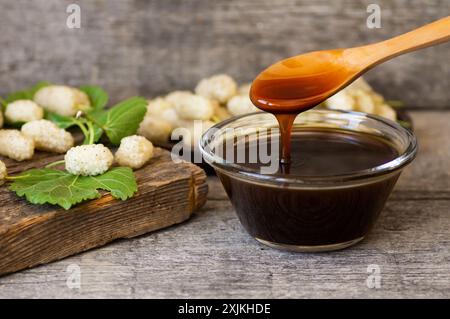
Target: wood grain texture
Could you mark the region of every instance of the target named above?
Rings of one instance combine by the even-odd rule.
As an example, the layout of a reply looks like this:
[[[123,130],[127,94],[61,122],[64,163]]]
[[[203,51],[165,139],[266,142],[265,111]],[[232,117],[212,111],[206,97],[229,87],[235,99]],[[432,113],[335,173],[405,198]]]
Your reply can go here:
[[[169,0],[77,0],[81,8],[81,29],[66,28],[67,6],[73,0],[1,0],[0,27],[2,33],[0,40],[0,95],[28,86],[40,80],[71,84],[98,83],[111,93],[113,102],[137,94],[152,96],[177,89],[192,89],[199,79],[218,72],[229,73],[240,81],[249,81],[265,67],[282,58],[313,50],[355,46],[379,41],[404,32],[447,15],[450,11],[450,2],[446,0],[376,0],[382,11],[381,29],[366,28],[367,6],[372,0],[280,0],[275,2],[271,0]],[[371,83],[389,99],[401,99],[410,107],[449,108],[450,94],[448,88],[450,83],[449,44],[438,46],[403,56],[378,67],[366,75]]]
[[[188,222],[130,240],[117,241],[100,249],[93,250],[53,263],[0,278],[0,298],[20,297],[113,298],[171,298],[178,297],[193,298],[200,297],[247,298],[334,298],[347,297],[388,298],[422,297],[450,298],[450,173],[448,169],[450,151],[450,112],[414,112],[413,117],[420,146],[418,157],[404,172],[378,222],[368,238],[360,244],[342,251],[327,253],[305,254],[284,252],[268,248],[256,242],[242,228],[217,178],[208,177],[210,189],[206,205]],[[369,289],[366,285],[368,264],[379,264],[381,271],[381,289]],[[67,267],[72,264],[78,265],[81,270],[81,289],[69,289],[66,284],[69,274]]]
[[[4,186],[0,188],[0,263],[0,275],[63,258],[102,245],[119,238],[129,238],[186,221],[193,212],[203,206],[206,200],[207,189],[206,176],[200,168],[193,164],[185,162],[176,164],[172,162],[169,152],[158,148],[149,164],[135,172],[138,184],[138,192],[130,200],[120,201],[105,193],[101,198],[78,205],[67,211],[50,205],[32,205],[18,197]],[[42,161],[36,161],[32,164],[39,167],[44,165]],[[49,162],[48,156],[43,161]],[[12,168],[17,169],[21,164]],[[50,162],[56,157],[52,156]]]

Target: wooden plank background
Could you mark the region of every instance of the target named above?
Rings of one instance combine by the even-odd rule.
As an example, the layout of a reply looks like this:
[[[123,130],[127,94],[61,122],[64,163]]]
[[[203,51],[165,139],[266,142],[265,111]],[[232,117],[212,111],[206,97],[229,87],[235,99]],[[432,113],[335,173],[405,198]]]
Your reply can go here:
[[[104,86],[111,94],[114,101],[136,94],[151,96],[182,88],[192,88],[199,79],[217,72],[227,72],[241,81],[249,81],[263,68],[278,59],[302,52],[328,48],[353,46],[381,40],[448,15],[450,11],[450,0],[342,0],[336,1],[274,0],[172,0],[168,1],[122,0],[0,0],[0,95],[30,85],[39,80],[47,80],[67,84],[97,83]],[[404,100],[409,107],[426,108],[449,108],[450,44],[446,44],[398,58],[375,69],[367,76],[374,86],[389,98]],[[368,29],[366,25],[368,3],[378,3],[382,10],[382,29]],[[68,29],[66,8],[69,3],[80,4],[82,21],[80,29]]]

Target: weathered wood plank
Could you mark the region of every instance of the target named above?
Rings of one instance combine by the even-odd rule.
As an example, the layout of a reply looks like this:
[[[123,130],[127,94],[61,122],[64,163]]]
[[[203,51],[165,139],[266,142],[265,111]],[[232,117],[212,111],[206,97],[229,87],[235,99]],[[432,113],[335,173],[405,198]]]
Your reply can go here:
[[[296,254],[269,249],[257,243],[245,233],[235,216],[228,201],[210,200],[202,213],[198,214],[188,223],[129,241],[123,241],[61,261],[8,276],[0,279],[0,297],[128,297],[132,298],[153,297],[159,298],[178,297],[192,298],[199,297],[251,297],[255,298],[306,297],[396,297],[450,297],[450,292],[448,275],[450,271],[448,230],[450,226],[449,201],[416,201],[390,202],[377,226],[366,241],[352,248],[339,252],[320,254]],[[70,290],[66,285],[68,274],[66,270],[69,264],[78,264],[81,269],[81,290]],[[368,264],[379,264],[382,276],[381,289],[369,289],[366,285]]]
[[[217,178],[209,177],[210,193],[206,205],[189,222],[133,239],[119,241],[100,249],[94,250],[57,262],[0,278],[0,298],[11,297],[113,297],[131,298],[154,297],[160,298],[177,297],[241,297],[245,298],[314,297],[366,297],[370,298],[387,297],[400,298],[407,297],[450,298],[450,198],[446,197],[450,192],[447,173],[448,169],[450,143],[448,139],[450,112],[414,112],[413,117],[421,147],[418,158],[404,173],[375,228],[367,239],[354,247],[338,252],[315,254],[297,254],[270,249],[257,243],[242,228]],[[369,289],[366,285],[368,264],[379,264],[381,272],[381,289]],[[69,289],[65,283],[68,277],[67,268],[70,264],[78,264],[81,270],[81,289]]]
[[[135,172],[139,188],[137,194],[127,201],[116,200],[109,194],[105,194],[100,198],[77,205],[67,211],[51,205],[33,205],[18,197],[5,186],[0,187],[0,267],[0,275],[60,259],[102,245],[119,238],[129,238],[185,221],[199,208],[205,203],[207,191],[206,175],[198,166],[185,162],[176,164],[172,162],[168,151],[157,148],[150,163]]]
[[[406,169],[400,179],[396,188],[398,196],[402,195],[415,193],[416,195],[431,199],[435,197],[444,199],[450,196],[450,131],[450,112],[416,112],[412,113],[415,131],[419,145],[419,151],[416,159],[410,167]]]
[[[110,92],[113,102],[136,94],[151,96],[177,89],[193,88],[199,79],[217,72],[227,72],[241,81],[249,81],[266,66],[281,58],[312,50],[353,46],[381,40],[438,19],[448,14],[450,7],[449,0],[377,0],[382,10],[382,29],[370,29],[366,28],[367,6],[372,0],[318,1],[300,0],[223,0],[213,1],[201,0],[155,1],[133,0],[80,0],[75,2],[81,5],[82,24],[80,29],[68,29],[66,25],[66,9],[71,0],[2,0],[0,15],[0,46],[2,50],[0,58],[0,95],[30,85],[39,80],[45,80],[76,85],[89,82],[101,84]],[[450,108],[448,87],[450,83],[449,43],[401,57],[376,68],[367,75],[372,84],[388,98],[404,100],[408,106]]]

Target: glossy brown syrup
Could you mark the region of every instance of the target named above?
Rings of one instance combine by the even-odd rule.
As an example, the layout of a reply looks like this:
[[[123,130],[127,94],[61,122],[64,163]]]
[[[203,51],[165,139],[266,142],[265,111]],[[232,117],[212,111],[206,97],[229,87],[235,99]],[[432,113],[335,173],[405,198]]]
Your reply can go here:
[[[364,236],[374,224],[397,179],[400,172],[372,180],[352,184],[336,183],[329,187],[324,186],[296,188],[286,184],[272,185],[268,183],[241,179],[218,170],[217,172],[234,207],[242,224],[251,235],[259,239],[280,244],[304,246],[331,245],[355,240]],[[291,163],[288,174],[290,178],[307,179],[313,177],[324,178],[352,173],[372,168],[390,161],[398,156],[397,151],[384,141],[362,133],[352,133],[330,129],[313,131],[294,132],[292,136]],[[243,163],[244,170],[254,171],[261,167],[262,163]],[[256,144],[246,145],[247,152],[257,152]],[[285,176],[285,167],[280,166],[279,171],[274,175]]]

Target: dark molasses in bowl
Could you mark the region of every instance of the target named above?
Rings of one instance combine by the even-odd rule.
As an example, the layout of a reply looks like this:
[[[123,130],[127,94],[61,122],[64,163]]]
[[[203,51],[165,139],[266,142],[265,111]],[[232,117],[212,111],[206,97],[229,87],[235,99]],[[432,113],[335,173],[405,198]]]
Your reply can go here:
[[[294,122],[291,140],[291,165],[280,165],[277,144],[272,142],[279,140],[278,124],[271,114],[257,113],[236,118],[219,124],[203,136],[200,147],[206,161],[213,166],[222,182],[242,224],[248,233],[259,241],[273,247],[297,251],[324,251],[345,248],[362,240],[374,225],[402,170],[414,158],[417,148],[415,139],[411,132],[391,121],[361,113],[323,110],[312,110],[299,115]],[[273,154],[273,162],[268,166],[267,157],[250,161],[250,154],[258,154],[262,148]],[[239,148],[245,155],[238,162]],[[268,171],[271,166],[276,168]],[[278,166],[272,164],[278,162]]]

